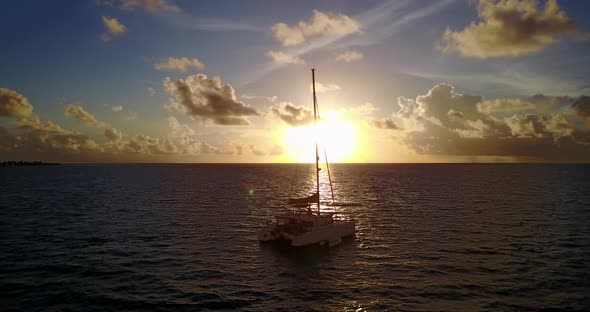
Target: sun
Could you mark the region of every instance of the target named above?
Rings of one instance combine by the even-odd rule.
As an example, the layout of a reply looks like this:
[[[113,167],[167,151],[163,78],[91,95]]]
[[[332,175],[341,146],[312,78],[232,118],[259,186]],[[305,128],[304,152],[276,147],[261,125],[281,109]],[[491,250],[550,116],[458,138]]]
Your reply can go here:
[[[341,119],[337,113],[330,113],[323,117],[317,126],[312,125],[295,127],[289,127],[285,129],[283,137],[286,154],[290,161],[301,162],[314,162],[314,140],[318,138],[320,159],[324,159],[324,148],[326,149],[327,157],[330,162],[349,162],[353,161],[358,151],[357,136],[357,127],[353,122]]]

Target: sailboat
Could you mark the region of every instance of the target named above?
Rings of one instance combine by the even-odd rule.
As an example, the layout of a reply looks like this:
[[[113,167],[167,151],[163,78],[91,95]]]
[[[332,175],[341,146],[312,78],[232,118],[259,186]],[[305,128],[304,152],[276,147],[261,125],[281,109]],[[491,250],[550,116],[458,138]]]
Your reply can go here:
[[[318,146],[318,141],[316,138],[315,143],[315,166],[316,186],[315,193],[307,197],[294,199],[290,199],[288,203],[297,208],[307,207],[306,212],[290,212],[276,216],[275,220],[267,221],[260,230],[258,237],[260,242],[284,241],[295,247],[314,245],[334,246],[340,244],[343,238],[355,234],[355,220],[349,220],[338,218],[332,213],[322,213],[320,207],[320,172]],[[317,128],[319,113],[316,95],[315,80],[315,69],[312,69],[312,82],[314,113],[314,124]],[[317,205],[317,210],[315,213],[311,210],[313,205]]]

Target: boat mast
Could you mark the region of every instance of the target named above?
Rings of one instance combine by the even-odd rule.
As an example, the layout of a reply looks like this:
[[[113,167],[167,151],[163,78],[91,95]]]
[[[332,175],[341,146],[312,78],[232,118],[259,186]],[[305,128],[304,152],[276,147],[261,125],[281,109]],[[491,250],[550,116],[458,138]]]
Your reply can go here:
[[[320,200],[319,187],[320,183],[319,178],[319,172],[320,170],[319,165],[318,142],[317,134],[316,132],[315,145],[315,153],[316,175],[316,184],[317,204],[318,216],[320,216]],[[314,124],[317,133],[317,102],[315,84],[315,68],[312,68],[312,83],[313,93],[314,115]]]

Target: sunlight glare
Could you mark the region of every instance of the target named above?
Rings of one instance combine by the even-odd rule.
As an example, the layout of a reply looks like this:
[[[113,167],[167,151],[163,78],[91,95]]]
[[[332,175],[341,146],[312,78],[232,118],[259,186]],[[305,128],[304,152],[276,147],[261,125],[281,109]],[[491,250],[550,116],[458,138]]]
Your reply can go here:
[[[340,119],[337,114],[329,114],[327,118],[323,119],[318,123],[317,128],[313,125],[286,128],[284,135],[284,143],[288,157],[293,161],[300,162],[313,162],[315,153],[314,146],[314,139],[317,137],[319,141],[319,149],[320,159],[324,161],[324,145],[326,149],[329,162],[352,162],[357,151],[357,131],[356,127],[352,122]]]

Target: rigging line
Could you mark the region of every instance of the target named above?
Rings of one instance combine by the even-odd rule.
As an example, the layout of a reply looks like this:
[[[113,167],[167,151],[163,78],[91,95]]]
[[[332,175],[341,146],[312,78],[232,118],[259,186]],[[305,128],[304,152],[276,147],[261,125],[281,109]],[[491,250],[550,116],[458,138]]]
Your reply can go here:
[[[317,130],[317,112],[318,114],[317,105],[317,101],[315,85],[315,68],[312,68],[312,82],[314,110],[314,126],[316,127],[315,150],[315,160],[316,182],[317,204],[317,213],[319,217],[321,213],[320,204],[320,198],[319,194],[320,194],[319,165],[318,143]]]
[[[326,161],[326,165],[329,181],[331,193],[332,199],[333,204],[335,202],[333,188],[331,177],[329,164],[328,162],[326,150],[325,146],[325,144],[323,148],[324,150],[324,156]]]
[[[329,180],[331,195],[332,199],[332,203],[334,203],[335,202],[333,188],[330,171],[330,168],[327,156],[326,147],[326,145],[324,141],[323,148],[326,166],[327,171]],[[316,103],[317,109],[316,107],[317,112],[317,116],[320,121],[321,119],[319,110],[319,106],[316,98]]]

